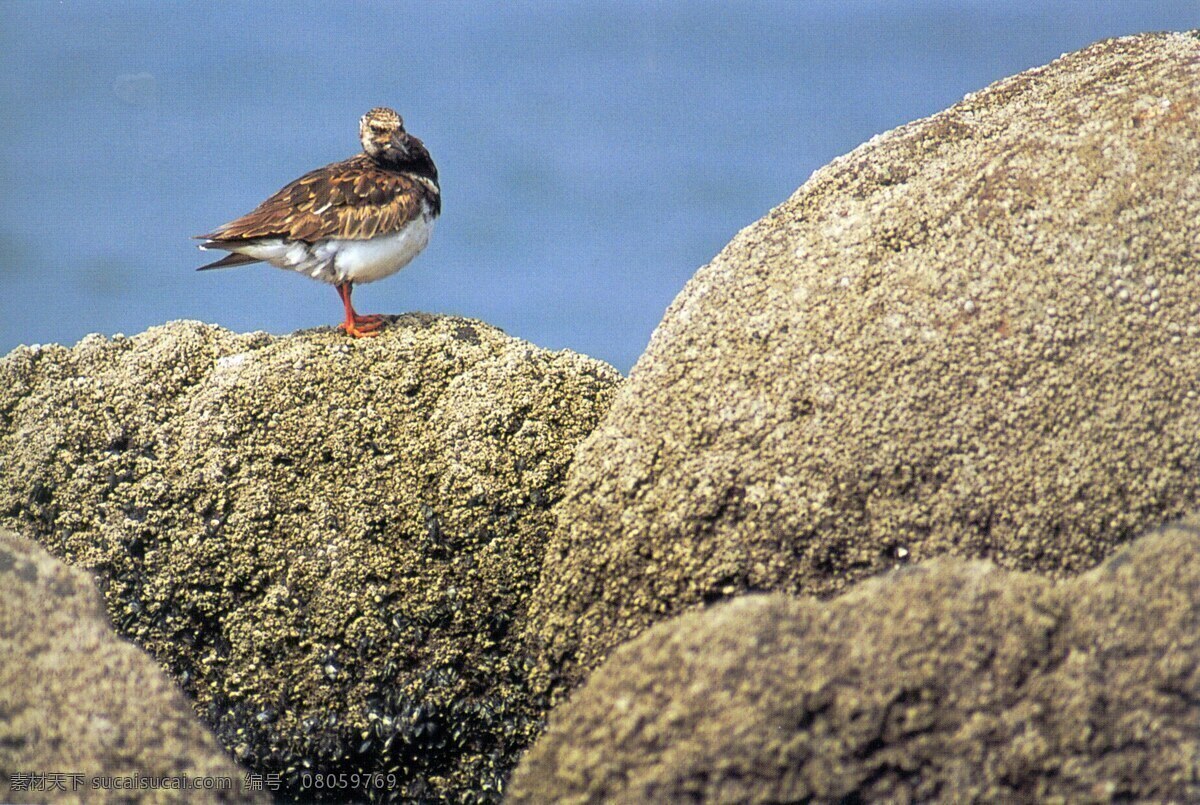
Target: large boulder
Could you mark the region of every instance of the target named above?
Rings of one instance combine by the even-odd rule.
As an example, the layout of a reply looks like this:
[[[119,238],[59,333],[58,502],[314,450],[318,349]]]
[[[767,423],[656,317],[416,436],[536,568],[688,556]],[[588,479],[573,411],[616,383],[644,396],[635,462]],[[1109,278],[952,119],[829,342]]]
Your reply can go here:
[[[495,800],[505,774],[540,723],[541,709],[525,693],[529,659],[517,636],[553,524],[551,512],[576,445],[605,412],[620,377],[611,367],[575,353],[543,351],[477,321],[413,314],[397,318],[375,339],[354,340],[325,329],[286,336],[241,335],[193,322],[175,322],[130,338],[89,337],[75,347],[21,347],[0,361],[0,521],[33,535],[58,556],[98,574],[113,622],[171,671],[234,757],[259,772],[281,774],[294,797],[431,798],[475,795]],[[316,773],[378,774],[353,791],[316,787]]]
[[[1086,574],[1056,585],[1043,576],[1002,570],[991,563],[942,557],[869,580],[827,603],[777,594],[748,596],[660,624],[615,650],[568,702],[553,712],[548,730],[517,767],[510,789],[511,803],[583,802],[1200,802],[1200,518],[1195,518],[1142,539]]]
[[[244,771],[226,756],[212,734],[200,723],[186,698],[148,655],[114,633],[92,578],[84,572],[63,564],[31,541],[0,531],[0,798],[5,802],[231,802],[269,800],[264,794],[254,794]]]
[[[673,613],[749,590],[832,595],[863,576],[942,554],[991,559],[1002,566],[1064,576],[1087,570],[1136,533],[1181,515],[1200,500],[1200,43],[1192,34],[1152,34],[1105,41],[984,89],[944,112],[881,135],[815,173],[790,199],[738,235],[676,298],[600,427],[585,441],[573,466],[531,615],[545,683],[560,691],[582,679],[614,646]]]

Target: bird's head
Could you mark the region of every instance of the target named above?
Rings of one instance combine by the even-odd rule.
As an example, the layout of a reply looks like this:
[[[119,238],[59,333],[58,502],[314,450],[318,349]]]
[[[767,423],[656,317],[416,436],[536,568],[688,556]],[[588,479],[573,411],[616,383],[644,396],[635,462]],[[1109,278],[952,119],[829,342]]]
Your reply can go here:
[[[360,121],[360,137],[364,151],[370,156],[380,160],[399,161],[406,159],[409,154],[408,135],[405,130],[402,118],[394,110],[384,107],[377,107],[364,114]]]

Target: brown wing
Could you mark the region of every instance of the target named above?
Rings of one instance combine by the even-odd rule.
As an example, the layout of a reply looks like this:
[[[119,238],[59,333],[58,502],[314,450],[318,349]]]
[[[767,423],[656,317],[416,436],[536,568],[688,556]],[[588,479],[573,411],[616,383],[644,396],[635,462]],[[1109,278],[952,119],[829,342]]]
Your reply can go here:
[[[411,174],[386,170],[364,155],[360,155],[310,172],[281,189],[251,212],[200,237],[217,243],[271,237],[279,237],[310,242],[330,237],[364,239],[397,231],[422,213],[422,200],[432,204],[435,190]]]

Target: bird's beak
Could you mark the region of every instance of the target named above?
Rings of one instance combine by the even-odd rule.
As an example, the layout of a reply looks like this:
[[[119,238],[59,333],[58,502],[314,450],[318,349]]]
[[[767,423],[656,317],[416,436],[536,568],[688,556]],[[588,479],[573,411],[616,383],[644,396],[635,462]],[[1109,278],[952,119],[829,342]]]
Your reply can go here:
[[[402,134],[391,137],[390,146],[404,157],[409,157],[409,150],[406,137]]]

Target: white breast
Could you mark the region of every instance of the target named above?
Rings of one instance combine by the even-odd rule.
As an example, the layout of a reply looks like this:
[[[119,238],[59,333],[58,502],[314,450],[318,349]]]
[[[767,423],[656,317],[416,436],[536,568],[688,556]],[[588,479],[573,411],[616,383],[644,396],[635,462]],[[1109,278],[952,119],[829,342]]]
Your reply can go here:
[[[349,281],[358,284],[371,282],[387,277],[403,268],[428,245],[434,222],[431,216],[423,215],[418,217],[396,233],[367,240],[329,240],[314,245],[318,250],[324,243],[333,251],[332,270],[339,282]]]
[[[428,244],[435,220],[426,207],[425,212],[396,233],[368,239],[327,239],[309,243],[278,238],[266,238],[238,245],[233,251],[246,254],[276,266],[301,272],[321,281],[332,283],[352,282],[358,284],[376,281],[399,271],[415,258]]]

